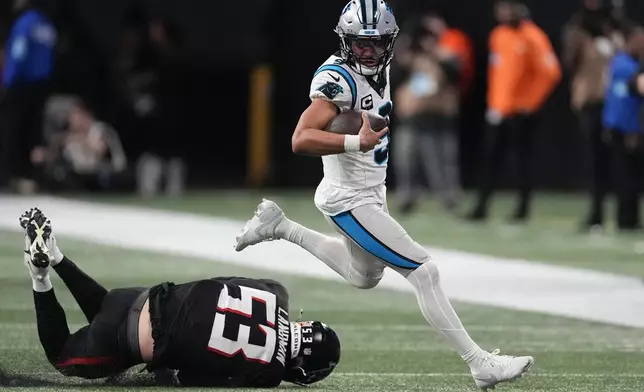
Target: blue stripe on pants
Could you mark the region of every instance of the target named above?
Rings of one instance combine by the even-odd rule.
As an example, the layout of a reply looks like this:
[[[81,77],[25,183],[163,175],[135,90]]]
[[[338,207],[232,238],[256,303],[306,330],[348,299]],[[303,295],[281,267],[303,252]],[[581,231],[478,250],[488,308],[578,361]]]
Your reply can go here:
[[[365,250],[374,256],[379,258],[392,266],[405,269],[415,269],[419,267],[420,263],[416,262],[397,253],[381,242],[364,228],[350,212],[345,212],[331,218],[338,227],[348,236]]]

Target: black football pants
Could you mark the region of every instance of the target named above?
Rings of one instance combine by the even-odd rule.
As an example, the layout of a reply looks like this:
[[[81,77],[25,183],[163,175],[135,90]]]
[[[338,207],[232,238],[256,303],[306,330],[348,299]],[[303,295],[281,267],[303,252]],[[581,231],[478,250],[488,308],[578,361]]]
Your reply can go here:
[[[119,334],[122,330],[130,307],[144,289],[138,288],[107,290],[82,271],[70,259],[65,259],[53,268],[63,281],[75,299],[89,323],[71,335],[64,310],[59,303],[53,290],[33,293],[36,312],[39,338],[48,360],[58,371],[67,376],[73,376],[91,379],[107,377],[120,373],[140,362],[131,358],[126,344],[119,342]]]

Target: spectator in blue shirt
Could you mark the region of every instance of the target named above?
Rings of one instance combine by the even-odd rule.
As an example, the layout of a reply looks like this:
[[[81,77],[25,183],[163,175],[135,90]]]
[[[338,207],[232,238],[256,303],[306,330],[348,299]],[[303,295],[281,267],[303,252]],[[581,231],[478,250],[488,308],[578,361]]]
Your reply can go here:
[[[56,30],[46,10],[47,0],[15,0],[14,9],[18,14],[12,27],[5,45],[5,60],[3,70],[3,97],[0,106],[0,167],[5,169],[7,178],[16,185],[21,193],[34,192],[38,166],[44,162],[44,154],[42,124],[44,107],[48,96],[54,65],[54,53],[57,36]]]
[[[644,59],[644,28],[640,26],[628,28],[626,36],[626,46],[624,51],[618,52],[610,64],[608,85],[605,97],[605,105],[603,113],[603,123],[613,151],[616,186],[618,194],[618,212],[617,223],[620,230],[633,230],[641,228],[639,213],[640,185],[642,181],[643,128],[640,119],[640,110],[644,101],[635,87],[639,70]]]

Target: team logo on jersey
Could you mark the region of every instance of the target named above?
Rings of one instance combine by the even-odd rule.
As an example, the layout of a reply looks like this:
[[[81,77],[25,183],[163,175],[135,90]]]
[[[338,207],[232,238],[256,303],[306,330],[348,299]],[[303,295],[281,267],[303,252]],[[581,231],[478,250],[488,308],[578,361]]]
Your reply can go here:
[[[317,89],[319,91],[323,93],[326,97],[330,99],[334,99],[337,95],[344,92],[343,88],[339,84],[332,82],[328,82],[323,85]]]
[[[369,110],[373,109],[373,98],[371,94],[368,95],[362,98],[361,103],[361,108],[364,110]]]

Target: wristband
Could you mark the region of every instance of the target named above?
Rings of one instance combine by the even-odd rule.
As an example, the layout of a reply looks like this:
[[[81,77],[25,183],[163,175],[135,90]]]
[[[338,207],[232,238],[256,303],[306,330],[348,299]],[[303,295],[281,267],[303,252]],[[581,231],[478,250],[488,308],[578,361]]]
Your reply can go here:
[[[344,142],[344,146],[345,152],[356,152],[360,151],[360,136],[358,135],[345,135]]]

